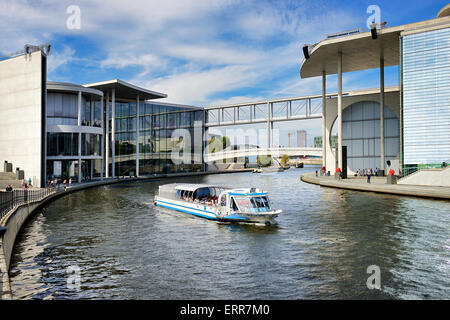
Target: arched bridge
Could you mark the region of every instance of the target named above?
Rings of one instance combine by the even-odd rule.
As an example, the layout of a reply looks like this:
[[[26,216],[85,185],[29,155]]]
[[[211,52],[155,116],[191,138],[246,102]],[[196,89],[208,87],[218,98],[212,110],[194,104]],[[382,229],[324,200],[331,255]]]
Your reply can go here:
[[[285,154],[291,157],[303,156],[322,157],[322,148],[306,148],[292,147],[288,148],[282,147],[274,147],[272,148],[255,148],[232,150],[225,150],[213,153],[205,154],[204,159],[205,162],[210,162],[219,161],[225,159],[238,158],[242,157],[257,156],[265,156],[270,155],[274,158],[281,158]]]

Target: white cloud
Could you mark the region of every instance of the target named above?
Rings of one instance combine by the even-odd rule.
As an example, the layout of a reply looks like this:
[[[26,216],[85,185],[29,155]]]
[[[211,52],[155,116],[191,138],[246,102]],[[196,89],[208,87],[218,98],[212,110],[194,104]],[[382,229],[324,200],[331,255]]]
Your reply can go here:
[[[75,50],[65,45],[62,52],[52,53],[51,54],[48,58],[48,62],[47,67],[48,71],[50,74],[53,72],[61,66],[66,65],[74,58],[75,54]]]
[[[23,0],[12,1],[0,0],[0,20],[2,51],[14,51],[22,48],[25,43],[41,43],[60,38],[63,44],[55,43],[53,47],[63,49],[55,52],[49,63],[49,72],[56,72],[58,67],[69,66],[71,61],[84,59],[81,47],[86,39],[98,47],[98,61],[90,61],[89,65],[96,80],[96,68],[100,68],[102,74],[112,73],[108,78],[115,78],[117,73],[127,74],[127,70],[133,70],[136,74],[130,74],[124,79],[153,90],[169,93],[169,101],[202,105],[248,98],[266,99],[281,96],[308,94],[320,88],[320,79],[299,79],[299,66],[302,58],[301,45],[322,39],[325,33],[353,27],[356,19],[349,13],[306,2],[287,1],[191,0],[155,0],[125,1],[81,0],[76,3],[81,9],[81,30],[70,30],[66,28],[67,8],[74,1],[58,0],[42,0],[38,2]],[[70,43],[63,43],[67,36],[71,39]],[[232,92],[238,92],[234,98]],[[242,93],[247,88],[248,94]]]

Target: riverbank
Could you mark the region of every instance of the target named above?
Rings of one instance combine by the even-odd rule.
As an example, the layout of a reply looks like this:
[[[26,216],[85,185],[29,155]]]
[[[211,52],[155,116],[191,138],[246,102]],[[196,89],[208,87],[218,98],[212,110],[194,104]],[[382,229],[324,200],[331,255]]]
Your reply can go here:
[[[245,172],[251,171],[253,169],[236,169],[234,170],[227,170],[200,172],[165,174],[160,174],[152,176],[136,177],[112,178],[100,180],[95,180],[88,182],[77,184],[67,187],[66,191],[60,190],[50,194],[41,200],[21,205],[14,208],[0,220],[0,228],[4,228],[4,232],[0,237],[0,299],[12,299],[11,287],[8,274],[12,253],[14,246],[15,240],[21,229],[26,222],[38,208],[58,198],[77,191],[113,184],[141,181],[151,181],[160,180],[168,178],[180,177],[197,176],[228,173]]]
[[[341,181],[335,180],[334,176],[320,176],[316,177],[314,173],[307,173],[300,176],[300,179],[304,182],[319,185],[325,187],[337,188],[360,191],[382,193],[428,198],[441,199],[450,200],[450,187],[437,187],[413,185],[386,184],[387,177],[377,177],[375,176],[371,177],[371,183],[369,184],[366,177],[350,177]]]

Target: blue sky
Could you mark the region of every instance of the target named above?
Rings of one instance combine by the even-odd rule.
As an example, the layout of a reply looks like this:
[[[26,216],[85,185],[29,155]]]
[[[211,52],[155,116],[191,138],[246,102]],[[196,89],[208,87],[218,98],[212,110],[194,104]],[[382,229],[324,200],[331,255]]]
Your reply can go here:
[[[299,79],[299,67],[303,57],[301,49],[303,44],[319,42],[329,33],[366,26],[366,21],[369,15],[366,11],[369,5],[378,5],[381,10],[381,20],[392,26],[434,18],[447,1],[338,1],[196,0],[136,1],[100,0],[88,1],[40,0],[36,1],[14,0],[0,0],[1,53],[5,54],[19,50],[27,43],[37,44],[51,42],[53,51],[49,61],[49,80],[83,83],[119,78],[150,89],[168,94],[168,102],[206,106],[321,93],[321,78]],[[344,90],[374,87],[378,86],[378,70],[344,74]],[[66,12],[69,5],[78,5],[81,11],[81,29],[68,29],[66,23],[70,15]],[[386,69],[386,85],[398,84],[398,67]],[[336,77],[330,76],[328,80],[328,91],[336,90]]]

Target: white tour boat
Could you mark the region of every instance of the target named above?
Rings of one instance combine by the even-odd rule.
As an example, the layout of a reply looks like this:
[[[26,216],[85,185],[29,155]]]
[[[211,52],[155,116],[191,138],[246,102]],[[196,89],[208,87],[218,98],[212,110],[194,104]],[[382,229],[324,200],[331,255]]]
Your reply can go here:
[[[223,222],[233,222],[250,223],[270,225],[276,224],[274,219],[283,211],[279,210],[273,211],[269,200],[267,192],[254,188],[241,188],[237,189],[201,184],[167,184],[159,186],[159,192],[154,201],[155,205],[187,213],[211,220]]]

